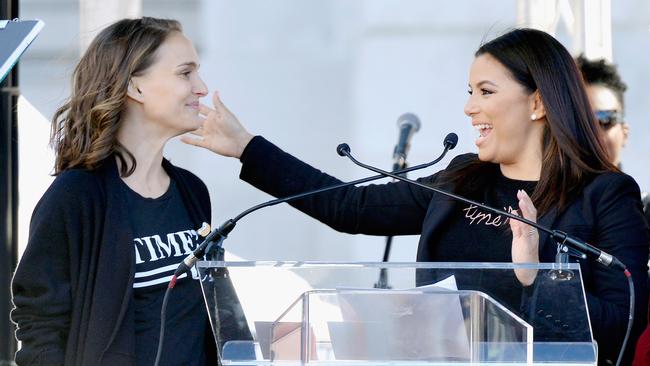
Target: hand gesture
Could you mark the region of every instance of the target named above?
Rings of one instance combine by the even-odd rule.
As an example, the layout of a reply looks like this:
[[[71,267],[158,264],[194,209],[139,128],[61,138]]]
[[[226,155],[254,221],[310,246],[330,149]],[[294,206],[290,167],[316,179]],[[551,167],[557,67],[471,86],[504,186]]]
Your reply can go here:
[[[213,109],[201,103],[199,111],[205,118],[201,127],[190,133],[197,137],[186,135],[181,137],[181,141],[188,144],[205,148],[211,151],[224,156],[239,158],[246,146],[253,137],[240,123],[234,114],[227,109],[221,101],[217,92],[214,92],[212,100],[213,102]]]
[[[512,233],[512,259],[513,263],[539,263],[539,234],[536,228],[522,222],[510,218],[509,222]],[[537,211],[531,199],[525,191],[519,190],[517,194],[519,209],[521,216],[533,222],[537,221]],[[537,273],[537,270],[530,270],[516,269],[515,274],[520,282],[526,286],[533,283]]]

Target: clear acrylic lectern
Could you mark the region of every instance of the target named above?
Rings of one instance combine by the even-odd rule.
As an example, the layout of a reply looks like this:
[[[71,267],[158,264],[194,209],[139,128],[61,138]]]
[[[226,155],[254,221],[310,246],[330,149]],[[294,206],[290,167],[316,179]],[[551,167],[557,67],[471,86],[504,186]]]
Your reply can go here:
[[[520,265],[500,263],[327,263],[305,262],[216,262],[204,261],[197,264],[221,364],[228,365],[396,365],[526,364],[596,365],[597,348],[592,336],[579,267],[575,264],[554,264]],[[535,275],[533,283],[525,287],[517,280],[516,271]]]

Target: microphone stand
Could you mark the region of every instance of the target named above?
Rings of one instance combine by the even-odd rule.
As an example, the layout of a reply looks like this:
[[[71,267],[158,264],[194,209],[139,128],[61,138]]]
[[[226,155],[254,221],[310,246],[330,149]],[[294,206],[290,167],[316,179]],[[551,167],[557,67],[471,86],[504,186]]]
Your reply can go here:
[[[374,283],[374,288],[383,289],[390,289],[393,287],[388,284],[387,268],[381,267],[378,282]],[[390,253],[392,245],[393,237],[392,235],[386,237],[385,248],[382,260],[383,263],[387,263],[389,260]],[[392,171],[396,172],[403,169],[407,167],[407,163],[404,157],[400,157],[393,165]],[[406,178],[406,173],[401,174]]]

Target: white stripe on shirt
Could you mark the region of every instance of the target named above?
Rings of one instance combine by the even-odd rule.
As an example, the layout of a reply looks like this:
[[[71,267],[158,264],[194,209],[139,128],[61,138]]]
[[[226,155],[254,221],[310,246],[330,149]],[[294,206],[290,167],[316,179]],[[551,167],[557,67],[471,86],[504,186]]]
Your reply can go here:
[[[163,283],[168,282],[172,279],[173,275],[169,275],[171,276],[168,276],[152,280],[143,282],[136,282],[134,283],[133,288],[139,288],[151,286]],[[187,273],[184,273],[177,278],[179,279],[187,277]]]
[[[179,261],[179,263],[157,268],[149,271],[141,272],[136,272],[135,274],[135,278],[146,277],[157,274],[169,271],[173,271],[177,268],[180,263]]]

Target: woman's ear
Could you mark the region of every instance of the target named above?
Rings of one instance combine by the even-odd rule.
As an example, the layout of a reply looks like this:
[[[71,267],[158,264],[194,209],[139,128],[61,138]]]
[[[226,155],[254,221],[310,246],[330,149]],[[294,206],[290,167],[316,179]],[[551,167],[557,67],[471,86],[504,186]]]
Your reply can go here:
[[[137,86],[133,79],[131,79],[128,84],[127,91],[127,96],[132,99],[138,102],[142,103],[144,98],[143,99],[143,95],[141,91]]]
[[[531,96],[531,117],[530,117],[532,121],[536,121],[545,118],[546,114],[544,105],[540,94],[537,89]]]

